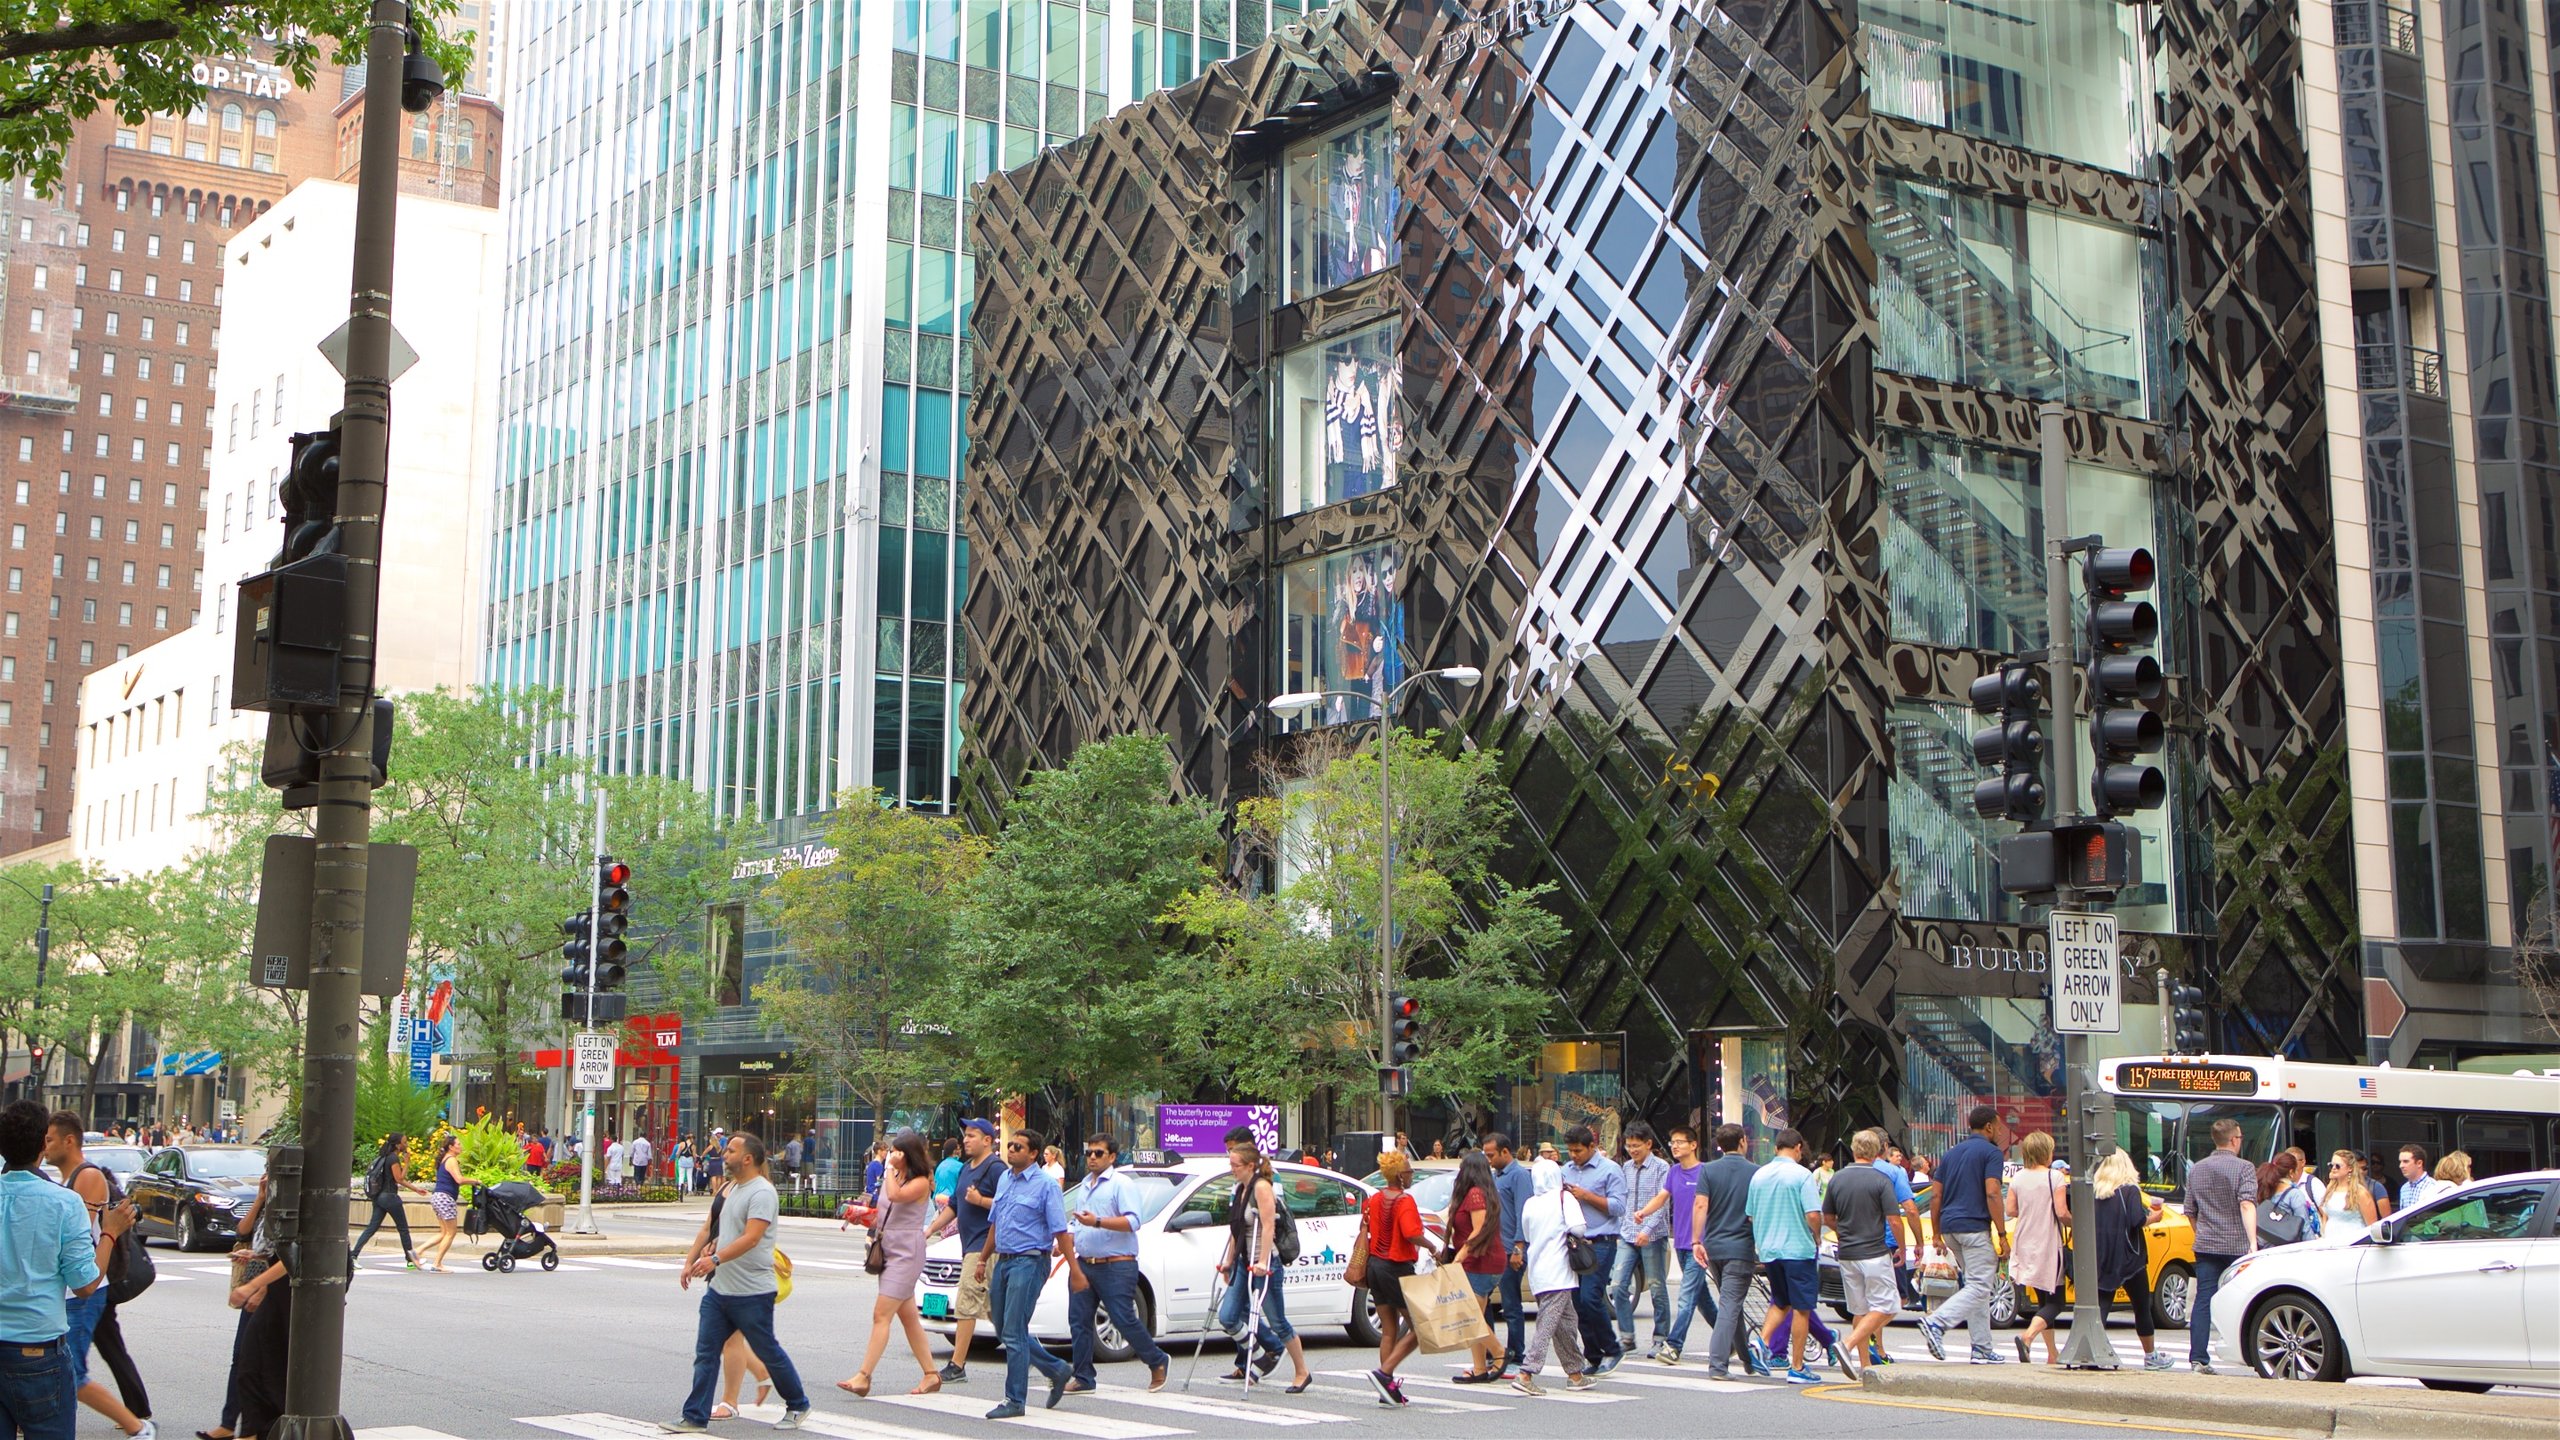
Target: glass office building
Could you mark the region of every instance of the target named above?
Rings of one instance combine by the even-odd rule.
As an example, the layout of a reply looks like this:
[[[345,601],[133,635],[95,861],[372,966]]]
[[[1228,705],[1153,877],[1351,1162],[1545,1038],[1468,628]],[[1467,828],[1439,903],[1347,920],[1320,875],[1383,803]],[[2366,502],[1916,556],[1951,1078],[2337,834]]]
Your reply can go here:
[[[970,661],[955,620],[972,566],[958,516],[972,371],[965,337],[975,280],[965,237],[969,186],[1074,135],[1152,85],[1182,83],[1298,16],[1295,0],[562,0],[527,8],[507,33],[512,196],[487,684],[558,691],[567,700],[549,743],[594,754],[607,769],[683,776],[790,856],[845,789],[868,785],[915,807],[949,807]],[[688,1037],[689,1052],[774,1051],[747,1005],[732,1006]],[[787,938],[746,929],[740,999]]]
[[[2367,864],[2399,854],[2352,715],[2366,532],[2342,525],[2338,462],[2360,412],[2324,375],[2348,333],[2346,291],[2408,283],[2351,267],[2314,205],[2314,138],[2292,97],[2319,97],[2327,38],[2303,35],[2293,7],[2069,0],[1999,8],[1940,0],[1560,0],[1471,8],[1419,0],[1353,0],[987,184],[977,218],[979,387],[964,470],[966,533],[979,558],[962,627],[981,674],[967,697],[970,805],[998,811],[1016,778],[1100,733],[1163,732],[1190,789],[1232,801],[1303,728],[1357,727],[1405,673],[1461,664],[1484,672],[1467,693],[1420,687],[1397,720],[1499,750],[1518,813],[1504,875],[1554,883],[1571,944],[1550,960],[1554,1035],[1621,1073],[1586,1086],[1654,1119],[1802,1116],[1819,1128],[1886,1118],[1934,1149],[1986,1098],[2053,1128],[2061,1051],[2047,1014],[2043,914],[1999,888],[1995,823],[1975,814],[1967,685],[2004,656],[2046,645],[2038,407],[2062,405],[2072,529],[2160,556],[2168,803],[2140,816],[2141,882],[2120,895],[2130,1006],[2100,1055],[2161,1049],[2159,973],[2206,988],[2215,1043],[2235,1051],[2360,1059],[2373,1018],[2358,901]],[[2475,351],[2474,371],[2550,384],[2549,315],[2530,284],[2549,225],[2470,229],[2444,259],[2500,260],[2517,359]],[[2494,774],[2416,767],[2412,814],[2477,833]],[[2553,576],[2507,500],[2516,609]],[[2529,212],[2530,123],[2483,149]],[[2463,867],[2436,859],[2429,887],[2497,923]],[[1277,693],[1347,692],[1284,726],[1265,709]],[[2502,427],[2547,503],[2549,444]],[[2514,95],[2550,93],[2539,47]],[[2471,53],[2518,56],[2518,37],[2487,35]],[[2499,831],[2548,872],[2526,824]],[[2416,556],[2466,575],[2459,551]]]

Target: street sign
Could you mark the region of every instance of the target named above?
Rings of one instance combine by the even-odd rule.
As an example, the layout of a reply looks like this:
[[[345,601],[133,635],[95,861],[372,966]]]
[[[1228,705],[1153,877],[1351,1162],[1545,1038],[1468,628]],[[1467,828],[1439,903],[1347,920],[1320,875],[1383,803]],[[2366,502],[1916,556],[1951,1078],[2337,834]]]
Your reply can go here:
[[[2063,1034],[2115,1034],[2121,1031],[2121,994],[2117,917],[2110,913],[2055,910],[2050,915],[2049,941],[2054,1031]]]
[[[393,998],[392,1013],[392,1033],[390,1041],[390,1053],[395,1057],[406,1054],[413,1040],[415,1031],[410,995],[405,989]]]
[[[574,1040],[574,1063],[572,1088],[579,1091],[608,1091],[614,1086],[614,1037],[604,1032],[587,1031],[578,1033]]]
[[[421,1031],[409,1046],[410,1075],[413,1084],[422,1087],[432,1083],[434,1053],[432,1040]]]
[[[343,378],[347,370],[351,340],[352,317],[316,345],[318,349]],[[390,361],[385,379],[395,381],[419,360],[418,353],[394,327],[390,337]]]

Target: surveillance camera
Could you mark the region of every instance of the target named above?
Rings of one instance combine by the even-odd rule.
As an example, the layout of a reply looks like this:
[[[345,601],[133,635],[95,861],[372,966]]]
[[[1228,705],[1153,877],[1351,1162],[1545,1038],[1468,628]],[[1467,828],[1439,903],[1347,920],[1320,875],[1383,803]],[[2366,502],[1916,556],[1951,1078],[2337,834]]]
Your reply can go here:
[[[442,96],[446,87],[441,70],[432,59],[421,53],[412,50],[405,58],[401,84],[401,103],[404,110],[411,113],[423,112],[435,104]]]

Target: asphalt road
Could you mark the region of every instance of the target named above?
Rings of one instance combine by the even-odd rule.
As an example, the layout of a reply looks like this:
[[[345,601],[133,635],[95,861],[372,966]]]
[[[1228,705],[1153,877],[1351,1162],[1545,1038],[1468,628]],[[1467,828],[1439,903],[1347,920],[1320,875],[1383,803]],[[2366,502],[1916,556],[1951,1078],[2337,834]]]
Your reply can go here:
[[[794,1297],[782,1307],[779,1332],[817,1400],[808,1432],[848,1440],[912,1440],[1024,1430],[1115,1440],[1186,1436],[1254,1436],[1321,1425],[1325,1437],[1448,1435],[1478,1440],[1690,1435],[1799,1437],[1830,1434],[1931,1437],[2158,1435],[2166,1431],[2063,1421],[2056,1417],[1879,1404],[1845,1383],[1808,1388],[1709,1380],[1697,1361],[1674,1370],[1633,1359],[1589,1394],[1524,1397],[1500,1387],[1448,1386],[1452,1356],[1418,1356],[1405,1367],[1411,1407],[1385,1411],[1360,1377],[1375,1357],[1337,1332],[1307,1335],[1319,1385],[1303,1397],[1222,1385],[1219,1356],[1205,1358],[1188,1392],[1180,1388],[1187,1352],[1178,1354],[1173,1387],[1149,1397],[1135,1363],[1104,1368],[1102,1391],[1008,1423],[980,1418],[1001,1399],[1002,1357],[982,1342],[965,1384],[910,1400],[915,1366],[896,1339],[867,1402],[832,1388],[859,1365],[873,1282],[860,1272],[859,1236],[824,1221],[788,1220],[783,1240],[800,1271]],[[577,1436],[597,1440],[656,1435],[656,1422],[676,1417],[689,1381],[696,1297],[679,1289],[674,1259],[600,1256],[569,1261],[557,1272],[484,1273],[471,1241],[457,1243],[448,1275],[404,1272],[378,1237],[351,1292],[344,1408],[361,1440]],[[125,1332],[144,1370],[163,1435],[176,1440],[217,1419],[235,1314],[224,1305],[225,1259],[159,1249],[159,1284],[123,1312]],[[699,1217],[630,1211],[602,1217],[614,1238],[687,1237]],[[1913,1327],[1898,1325],[1888,1345],[1904,1364],[1931,1364]],[[763,1433],[779,1405],[713,1427],[734,1436]],[[83,1412],[82,1440],[116,1435],[107,1421]]]

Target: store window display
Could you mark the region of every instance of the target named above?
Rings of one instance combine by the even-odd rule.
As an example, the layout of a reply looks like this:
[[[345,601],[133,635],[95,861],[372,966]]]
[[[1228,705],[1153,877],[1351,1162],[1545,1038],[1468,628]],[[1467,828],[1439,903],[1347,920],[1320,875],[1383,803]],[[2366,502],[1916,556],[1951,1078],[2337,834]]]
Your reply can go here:
[[[1382,113],[1295,150],[1287,161],[1286,204],[1287,208],[1284,300],[1296,301],[1391,267],[1397,260],[1395,229],[1400,204],[1394,176],[1394,132],[1389,118]]]
[[[1288,722],[1294,728],[1351,723],[1375,718],[1377,706],[1403,678],[1403,611],[1397,587],[1397,552],[1394,546],[1375,546],[1300,562],[1283,570],[1284,673],[1280,688],[1282,692],[1340,691],[1370,698],[1364,701],[1333,695],[1322,706]]]
[[[1396,458],[1402,441],[1396,323],[1391,321],[1300,349],[1285,359],[1282,380],[1282,512],[1292,514],[1380,491],[1396,483]]]

